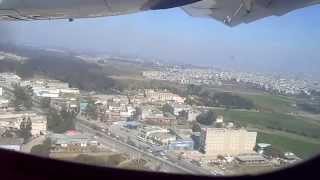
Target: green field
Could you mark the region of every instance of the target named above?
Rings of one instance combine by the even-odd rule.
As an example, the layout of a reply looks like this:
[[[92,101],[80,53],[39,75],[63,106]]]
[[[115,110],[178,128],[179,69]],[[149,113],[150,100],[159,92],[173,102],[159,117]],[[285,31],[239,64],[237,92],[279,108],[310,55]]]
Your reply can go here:
[[[311,119],[305,118],[289,115],[277,113],[261,112],[255,112],[232,110],[222,111],[224,110],[216,110],[217,114],[222,114],[225,118],[226,121],[231,121],[245,127],[255,127],[269,129],[274,129],[287,132],[309,137],[316,138],[320,138],[320,123],[315,121]]]
[[[257,143],[267,143],[272,144],[273,147],[284,152],[293,152],[303,159],[312,157],[313,156],[320,153],[320,141],[319,144],[307,142],[305,141],[280,135],[275,134],[263,133],[259,132],[258,135],[257,139]]]
[[[268,94],[251,94],[253,95],[245,94],[239,95],[253,101],[258,111],[250,111],[233,109],[229,110],[215,109],[215,112],[219,115],[223,115],[226,121],[231,121],[243,127],[253,128],[258,131],[257,143],[270,143],[275,148],[283,152],[287,152],[288,151],[296,153],[300,158],[309,158],[318,153],[320,153],[320,122],[310,118],[292,115],[299,110],[294,105],[296,101],[291,97],[267,95]]]
[[[296,102],[288,97],[283,96],[263,95],[240,95],[242,96],[253,101],[257,108],[258,109],[261,111],[272,112],[284,113],[288,113],[298,110],[293,106],[295,103]]]

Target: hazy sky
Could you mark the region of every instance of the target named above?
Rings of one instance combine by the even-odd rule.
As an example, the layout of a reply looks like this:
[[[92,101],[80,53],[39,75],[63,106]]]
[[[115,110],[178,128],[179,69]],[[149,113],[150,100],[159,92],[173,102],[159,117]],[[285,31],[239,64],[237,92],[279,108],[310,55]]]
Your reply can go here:
[[[320,35],[320,5],[294,11],[282,17],[271,17],[249,24],[245,24],[232,28],[226,26],[219,22],[210,19],[189,17],[181,9],[175,9],[140,13],[131,15],[93,19],[77,20],[71,23],[65,20],[9,23],[1,23],[0,28],[8,34],[3,39],[10,39],[18,43],[28,43],[40,45],[104,51],[119,54],[135,55],[145,57],[153,57],[166,60],[205,65],[213,65],[237,67],[259,70],[271,70],[284,71],[291,70],[297,72],[313,72],[320,71]]]

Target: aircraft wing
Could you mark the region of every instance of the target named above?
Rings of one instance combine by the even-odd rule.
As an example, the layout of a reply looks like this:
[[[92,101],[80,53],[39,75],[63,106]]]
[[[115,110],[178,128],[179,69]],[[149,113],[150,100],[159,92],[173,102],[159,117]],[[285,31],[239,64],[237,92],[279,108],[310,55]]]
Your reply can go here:
[[[320,3],[320,0],[205,0],[198,2],[181,7],[186,13],[192,16],[197,17],[203,17],[212,18],[217,20],[231,27],[236,26],[242,23],[248,23],[270,16],[281,16],[287,13],[296,9],[302,8]]]

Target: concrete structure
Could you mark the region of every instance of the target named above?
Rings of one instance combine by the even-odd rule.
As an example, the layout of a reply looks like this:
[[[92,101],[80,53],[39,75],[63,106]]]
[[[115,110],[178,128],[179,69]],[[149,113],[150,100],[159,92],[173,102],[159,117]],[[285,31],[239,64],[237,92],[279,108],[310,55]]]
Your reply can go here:
[[[21,151],[21,147],[24,141],[22,138],[5,138],[1,137],[0,140],[0,148],[10,150],[17,151]]]
[[[240,155],[236,157],[236,159],[240,164],[251,165],[260,165],[269,164],[267,159],[265,159],[262,155],[258,154],[242,154],[244,155]]]
[[[70,131],[64,134],[56,134],[52,133],[48,134],[48,138],[51,140],[52,146],[51,152],[89,152],[96,151],[99,145],[98,141],[93,138],[93,136],[86,134],[82,134],[78,132],[74,131]]]
[[[9,104],[9,100],[5,99],[0,97],[0,110],[3,110],[8,109]]]
[[[176,141],[176,136],[166,133],[163,133],[159,132],[157,133],[153,133],[149,135],[149,140],[150,140],[155,144],[162,146],[166,146]]]
[[[216,119],[216,123],[223,123],[223,116],[219,115]]]
[[[10,89],[12,89],[12,85],[15,85],[20,84],[21,79],[22,78],[13,73],[0,73],[0,85]]]
[[[264,154],[265,150],[271,148],[272,148],[271,144],[262,143],[258,143],[256,147],[256,151],[260,154]]]
[[[65,89],[69,88],[69,84],[64,82],[58,81],[60,80],[43,79],[31,79],[33,80],[29,80],[21,82],[21,86],[28,86],[34,88],[32,87],[36,87],[53,88],[59,88]]]
[[[30,118],[32,124],[32,128],[31,133],[33,136],[38,136],[42,134],[46,134],[47,128],[47,120],[45,116],[39,115],[33,112],[6,112],[0,114],[0,127],[18,129],[20,129],[20,126],[21,122]]]
[[[162,91],[158,91],[150,89],[146,89],[148,90],[145,90],[145,95],[149,102],[160,102],[164,103],[169,102],[184,103],[185,99],[186,98],[180,97],[180,96],[167,91],[167,90]]]
[[[57,111],[66,110],[68,112],[79,112],[80,110],[80,103],[78,99],[76,98],[59,97],[57,98],[51,98],[50,101],[50,107],[56,109]]]
[[[1,88],[0,86],[0,96],[3,96],[4,93],[2,92],[4,91],[2,86]]]
[[[166,115],[161,117],[154,116],[150,116],[142,120],[146,123],[153,126],[167,127],[171,127],[175,125],[176,125],[177,121],[176,122],[176,117],[172,115],[168,114],[170,115]]]
[[[195,110],[189,110],[188,113],[187,121],[191,122],[196,121],[197,116],[201,114],[199,111]]]
[[[177,116],[178,116],[180,112],[185,111],[187,112],[191,110],[191,107],[187,105],[183,104],[172,104],[171,106],[173,110],[173,114]]]
[[[190,151],[194,149],[194,143],[192,139],[179,139],[181,140],[177,140],[173,142],[172,142],[168,145],[168,149],[170,150],[179,151]]]
[[[248,153],[252,153],[256,144],[257,132],[249,132],[244,129],[237,129],[217,128],[203,128],[201,132],[200,141],[200,152],[204,153],[207,158],[214,158],[220,155],[226,155],[235,156],[241,154]]]
[[[22,85],[20,86],[32,88],[34,96],[38,97],[47,98],[56,98],[61,97],[65,95],[72,95],[79,96],[80,94],[80,90],[75,88],[69,88],[69,84],[67,83],[56,80],[44,79],[32,79],[34,80],[22,81],[20,84]]]

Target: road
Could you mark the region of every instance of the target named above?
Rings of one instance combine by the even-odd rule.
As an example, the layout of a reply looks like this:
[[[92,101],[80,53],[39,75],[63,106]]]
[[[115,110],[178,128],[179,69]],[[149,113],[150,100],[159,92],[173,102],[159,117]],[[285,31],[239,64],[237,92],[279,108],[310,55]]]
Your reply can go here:
[[[78,122],[77,124],[77,128],[80,132],[81,131],[101,136],[98,139],[102,144],[106,146],[111,148],[111,150],[114,150],[127,153],[132,156],[138,157],[142,157],[147,160],[160,163],[167,171],[168,172],[186,174],[191,174],[212,175],[212,173],[206,170],[199,170],[199,168],[194,168],[194,166],[190,167],[191,166],[186,166],[185,167],[183,163],[180,164],[171,162],[167,160],[157,157],[150,153],[145,152],[135,147],[129,145],[125,143],[118,140],[114,139],[100,131],[92,129],[92,128],[88,126]]]
[[[41,144],[45,141],[46,137],[47,136],[44,135],[40,136],[23,145],[22,146],[22,152],[29,153],[30,153],[33,146]]]

